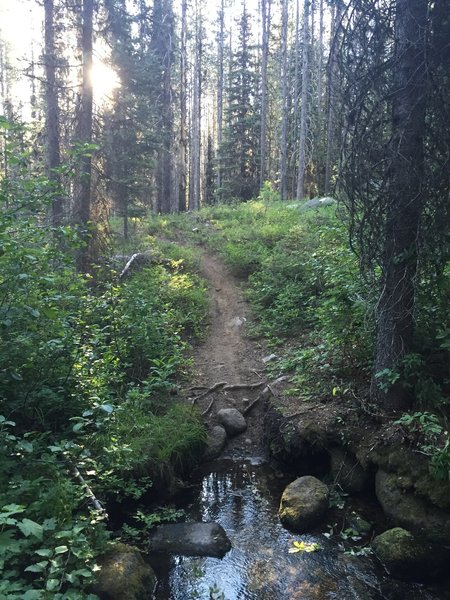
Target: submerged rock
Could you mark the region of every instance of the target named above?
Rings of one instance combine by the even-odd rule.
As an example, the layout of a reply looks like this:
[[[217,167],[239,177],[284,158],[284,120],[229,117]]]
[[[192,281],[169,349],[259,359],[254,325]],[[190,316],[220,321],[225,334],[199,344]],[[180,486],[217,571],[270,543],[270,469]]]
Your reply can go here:
[[[397,527],[386,531],[372,540],[372,547],[379,559],[393,576],[403,579],[420,582],[432,581],[446,574],[450,565],[450,556],[448,551],[437,545],[429,543],[414,536],[408,530]]]
[[[245,419],[241,412],[234,408],[221,409],[217,414],[219,420],[222,424],[225,429],[227,434],[230,436],[238,435],[247,429],[247,424]]]
[[[231,543],[224,529],[218,523],[178,523],[178,524],[159,525],[150,536],[149,551],[154,552],[165,553],[189,556],[208,556],[222,558],[231,548]]]
[[[156,577],[153,570],[143,559],[140,553],[135,549],[123,544],[117,544],[99,560],[100,571],[96,577],[96,581],[92,587],[92,592],[104,600],[149,600],[153,597],[153,593],[156,583]]]
[[[205,448],[204,458],[207,460],[211,460],[217,458],[222,452],[226,444],[227,436],[225,429],[222,426],[218,425],[213,428],[208,436],[206,450]]]
[[[393,524],[401,526],[431,541],[447,543],[450,538],[450,514],[434,505],[428,500],[414,493],[414,489],[409,478],[379,470],[376,476],[376,495],[386,515]]]
[[[288,528],[300,533],[308,531],[318,525],[324,517],[328,507],[329,491],[327,486],[315,477],[311,476],[305,476],[297,479],[286,487],[283,493],[280,504],[279,515],[281,522]]]

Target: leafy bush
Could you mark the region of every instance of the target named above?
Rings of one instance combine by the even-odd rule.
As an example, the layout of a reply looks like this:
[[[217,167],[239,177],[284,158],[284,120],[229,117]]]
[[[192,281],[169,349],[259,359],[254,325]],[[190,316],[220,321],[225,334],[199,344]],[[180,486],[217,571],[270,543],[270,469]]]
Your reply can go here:
[[[107,539],[101,512],[89,509],[90,497],[75,471],[80,473],[98,497],[106,501],[120,490],[121,496],[138,500],[152,487],[155,479],[192,464],[204,444],[204,431],[198,414],[171,399],[177,379],[187,368],[183,353],[190,338],[201,334],[207,304],[204,285],[185,265],[195,266],[194,254],[172,249],[171,260],[144,270],[121,285],[114,274],[100,268],[95,286],[74,271],[74,257],[79,241],[71,227],[50,229],[47,215],[54,191],[49,181],[31,169],[27,152],[20,150],[27,137],[22,131],[19,150],[14,143],[14,130],[8,130],[8,148],[12,177],[0,179],[0,397],[3,414],[0,418],[0,508],[0,597],[7,599],[62,599],[95,598],[86,591],[95,571],[95,558],[103,549]],[[162,256],[156,240],[146,235],[140,240],[150,244],[155,256]]]

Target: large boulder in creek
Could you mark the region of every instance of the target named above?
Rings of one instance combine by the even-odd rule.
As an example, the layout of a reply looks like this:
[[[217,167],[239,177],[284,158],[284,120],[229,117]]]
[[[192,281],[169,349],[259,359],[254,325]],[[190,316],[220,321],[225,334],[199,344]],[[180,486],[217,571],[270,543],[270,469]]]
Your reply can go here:
[[[330,468],[331,474],[335,482],[340,485],[345,492],[352,494],[361,492],[367,487],[369,480],[368,474],[357,460],[353,454],[339,447],[330,448]]]
[[[217,425],[211,431],[208,436],[206,448],[204,454],[204,460],[212,460],[218,457],[222,452],[226,444],[227,438],[227,434],[223,426]]]
[[[430,543],[415,537],[412,533],[400,527],[397,527],[386,531],[373,539],[372,547],[376,555],[392,576],[410,581],[423,582],[432,581],[447,574],[450,566],[450,555],[449,551],[436,544]]]
[[[231,548],[231,543],[223,528],[219,524],[211,522],[212,523],[188,523],[168,524],[160,525],[150,534],[149,547],[150,552],[172,554],[190,556],[208,556],[222,558]]]
[[[311,476],[304,476],[297,479],[287,486],[282,495],[279,510],[279,517],[284,526],[297,532],[301,533],[310,530],[319,524],[325,515],[329,504],[329,490],[327,486],[315,477]]]
[[[101,569],[96,576],[96,580],[92,587],[92,592],[102,600],[150,600],[153,596],[153,592],[156,585],[156,577],[152,568],[143,559],[140,553],[135,549],[123,544],[116,544],[98,561]]]
[[[231,437],[237,435],[241,433],[247,429],[247,424],[245,419],[241,412],[234,408],[228,408],[226,409],[222,409],[218,411],[217,416],[219,420],[225,429],[227,434]]]
[[[426,539],[436,542],[447,543],[450,538],[450,514],[434,505],[427,499],[416,494],[408,478],[380,470],[376,473],[375,484],[376,496],[381,505],[384,512],[391,523],[405,528]]]

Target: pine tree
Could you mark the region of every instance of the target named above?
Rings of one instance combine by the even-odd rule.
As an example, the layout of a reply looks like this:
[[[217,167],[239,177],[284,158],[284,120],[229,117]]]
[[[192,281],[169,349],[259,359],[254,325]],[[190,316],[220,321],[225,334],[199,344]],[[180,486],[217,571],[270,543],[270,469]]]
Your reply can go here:
[[[259,187],[258,169],[259,143],[260,136],[258,108],[256,104],[258,79],[251,43],[250,16],[244,1],[242,14],[239,23],[238,47],[231,55],[229,79],[227,90],[227,103],[225,111],[225,122],[223,136],[223,142],[219,150],[221,164],[223,168],[223,180],[221,193],[225,199],[237,198],[243,200],[248,200],[257,194]]]

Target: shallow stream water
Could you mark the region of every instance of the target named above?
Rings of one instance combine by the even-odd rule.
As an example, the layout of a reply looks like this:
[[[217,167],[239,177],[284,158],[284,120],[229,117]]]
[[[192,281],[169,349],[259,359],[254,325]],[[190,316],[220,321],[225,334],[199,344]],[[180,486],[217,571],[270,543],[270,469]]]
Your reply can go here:
[[[266,463],[256,460],[224,460],[204,465],[194,476],[192,491],[184,507],[190,521],[215,521],[223,526],[232,543],[232,548],[223,559],[173,556],[162,560],[157,566],[159,583],[156,595],[157,600],[338,600],[436,600],[450,597],[438,590],[431,590],[419,585],[400,582],[387,576],[372,557],[350,555],[339,534],[326,538],[327,524],[314,534],[296,535],[283,528],[278,520],[277,511],[281,494],[285,486],[293,477],[288,479],[276,472]],[[321,548],[314,552],[288,553],[294,540],[318,544]]]

